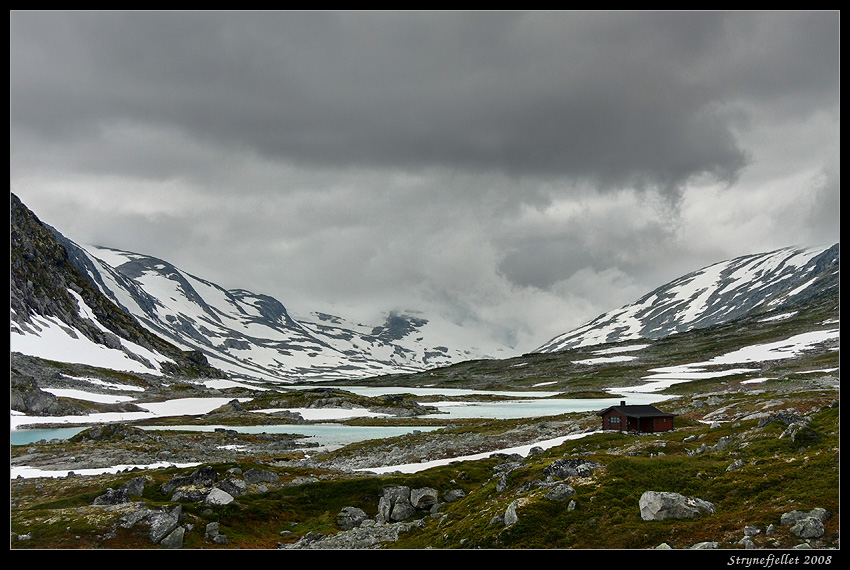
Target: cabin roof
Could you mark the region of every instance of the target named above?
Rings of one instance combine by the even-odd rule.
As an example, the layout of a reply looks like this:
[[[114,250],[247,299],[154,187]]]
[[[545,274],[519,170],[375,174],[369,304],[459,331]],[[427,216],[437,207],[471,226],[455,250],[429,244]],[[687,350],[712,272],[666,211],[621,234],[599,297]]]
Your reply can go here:
[[[626,405],[622,404],[617,406],[612,406],[598,413],[601,417],[610,411],[616,411],[626,416],[638,418],[647,417],[674,417],[675,414],[664,412],[651,405]]]

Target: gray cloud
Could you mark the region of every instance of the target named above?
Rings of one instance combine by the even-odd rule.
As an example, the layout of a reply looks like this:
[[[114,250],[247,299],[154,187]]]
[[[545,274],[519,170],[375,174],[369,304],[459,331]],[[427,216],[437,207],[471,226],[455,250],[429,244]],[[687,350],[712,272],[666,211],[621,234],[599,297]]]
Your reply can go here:
[[[722,108],[725,97],[778,96],[835,87],[835,26],[832,14],[776,16],[768,34],[753,16],[717,13],[320,13],[60,13],[15,13],[12,22],[12,125],[36,129],[51,136],[94,130],[112,122],[151,123],[185,130],[189,136],[233,147],[242,144],[267,156],[334,164],[419,167],[439,165],[472,169],[499,169],[508,174],[544,173],[588,179],[603,185],[655,185],[670,189],[704,173],[731,181],[745,164],[747,155],[733,136],[735,117]],[[754,34],[755,44],[742,35]]]
[[[10,165],[12,190],[40,215],[70,237],[157,255],[227,286],[253,288],[309,307],[317,298],[356,305],[427,302],[492,325],[513,338],[544,341],[569,325],[576,326],[631,294],[718,259],[810,240],[838,240],[840,186],[838,12],[35,12],[13,11],[10,16]]]

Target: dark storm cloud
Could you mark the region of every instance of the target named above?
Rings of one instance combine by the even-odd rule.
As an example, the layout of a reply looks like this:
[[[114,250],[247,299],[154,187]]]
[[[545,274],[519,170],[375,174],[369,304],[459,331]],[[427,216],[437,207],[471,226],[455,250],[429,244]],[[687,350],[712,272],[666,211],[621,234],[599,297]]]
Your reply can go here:
[[[79,243],[96,243],[157,256],[220,285],[274,295],[288,306],[310,311],[335,303],[367,312],[440,307],[462,321],[476,320],[515,339],[526,350],[687,272],[723,259],[798,243],[831,244],[838,239],[840,186],[838,12],[11,12],[10,16],[10,176],[12,189],[40,217]]]
[[[748,160],[734,133],[739,116],[724,107],[732,98],[800,94],[835,87],[835,16],[831,14],[775,14],[768,34],[756,15],[732,13],[381,13],[98,13],[18,13],[13,13],[11,31],[11,125],[55,137],[87,130],[94,138],[112,123],[159,125],[184,130],[188,137],[233,148],[244,146],[267,157],[334,165],[358,164],[412,168],[427,166],[500,171],[510,175],[564,176],[590,181],[602,187],[647,186],[674,189],[696,175],[732,181]],[[111,168],[121,168],[122,162],[111,156]],[[178,166],[154,163],[150,166],[167,169]]]

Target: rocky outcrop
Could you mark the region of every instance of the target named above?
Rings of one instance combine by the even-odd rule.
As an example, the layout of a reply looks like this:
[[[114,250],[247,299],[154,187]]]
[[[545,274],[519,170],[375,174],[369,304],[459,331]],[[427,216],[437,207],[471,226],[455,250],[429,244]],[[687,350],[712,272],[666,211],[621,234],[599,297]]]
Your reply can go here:
[[[63,403],[54,395],[39,388],[34,379],[18,375],[13,368],[10,377],[10,409],[27,415],[40,416],[83,415],[83,411],[70,404]]]
[[[412,529],[424,526],[422,521],[386,523],[378,521],[366,520],[359,526],[350,530],[331,535],[324,535],[319,533],[309,532],[296,542],[291,544],[278,544],[280,549],[332,549],[345,550],[378,548],[384,543],[397,541],[400,535]]]
[[[122,351],[129,357],[156,372],[155,365],[123,344],[124,340],[174,360],[162,366],[162,372],[168,375],[186,375],[196,377],[227,377],[224,373],[210,366],[203,354],[184,351],[147,330],[132,316],[103,294],[84,272],[75,265],[76,255],[69,254],[68,247],[78,247],[41,222],[15,195],[10,196],[10,295],[12,334],[34,333],[41,329],[33,317],[39,316],[50,318],[61,323],[71,337],[81,335],[98,345]]]
[[[825,509],[821,508],[817,508],[807,512],[795,510],[785,513],[781,516],[780,523],[784,526],[789,526],[792,534],[797,537],[803,539],[818,538],[824,535],[825,529],[823,523],[830,518],[831,514]]]
[[[379,501],[376,520],[384,522],[402,521],[412,516],[417,511],[410,501],[410,488],[406,486],[394,486],[384,488],[382,496]]]
[[[639,504],[642,519],[647,521],[658,520],[663,520],[668,518],[683,519],[693,518],[705,514],[714,514],[715,506],[711,503],[698,498],[684,496],[678,493],[670,492],[647,491],[640,497]]]
[[[554,461],[544,469],[544,475],[561,479],[565,479],[576,476],[583,477],[590,475],[595,470],[603,466],[602,464],[584,459],[580,458],[563,458]]]
[[[334,535],[325,535],[318,533],[308,532],[295,543],[278,545],[283,549],[354,549],[377,548],[383,543],[398,541],[399,534],[424,525],[423,520],[407,521],[418,514],[435,512],[440,506],[438,490],[426,487],[412,489],[406,486],[390,486],[382,489],[382,494],[378,503],[378,511],[373,521],[368,517],[367,513],[358,507],[350,506],[343,508],[337,516],[336,522],[341,531]],[[458,500],[464,496],[464,492],[458,488],[445,493],[452,500]]]
[[[350,506],[342,509],[340,513],[337,516],[336,523],[339,528],[344,531],[358,527],[370,517],[360,508]]]

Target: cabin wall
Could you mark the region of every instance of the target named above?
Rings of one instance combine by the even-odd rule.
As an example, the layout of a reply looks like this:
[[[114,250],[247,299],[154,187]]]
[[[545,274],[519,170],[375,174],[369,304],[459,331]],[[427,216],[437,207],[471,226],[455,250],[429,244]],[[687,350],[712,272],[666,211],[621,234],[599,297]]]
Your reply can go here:
[[[673,417],[665,417],[634,418],[613,410],[602,415],[602,430],[613,430],[648,433],[663,432],[673,430]]]
[[[628,419],[625,415],[615,411],[610,411],[602,416],[602,430],[614,430],[627,431],[629,430],[628,423]]]

